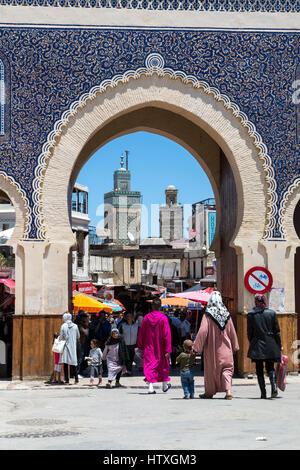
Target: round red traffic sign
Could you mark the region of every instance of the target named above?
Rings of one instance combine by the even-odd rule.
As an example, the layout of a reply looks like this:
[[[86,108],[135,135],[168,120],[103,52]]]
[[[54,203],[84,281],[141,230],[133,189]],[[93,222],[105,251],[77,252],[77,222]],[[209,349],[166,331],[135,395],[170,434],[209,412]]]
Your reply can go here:
[[[273,279],[272,275],[269,270],[263,267],[257,267],[257,266],[248,270],[245,276],[244,280],[246,288],[252,293],[257,294],[255,293],[263,294],[269,291],[273,284]]]

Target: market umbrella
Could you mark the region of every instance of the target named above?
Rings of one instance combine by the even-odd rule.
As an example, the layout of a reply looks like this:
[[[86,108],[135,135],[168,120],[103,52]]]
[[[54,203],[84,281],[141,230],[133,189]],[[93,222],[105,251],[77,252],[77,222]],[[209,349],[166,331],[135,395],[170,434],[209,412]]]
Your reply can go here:
[[[207,303],[211,294],[215,289],[209,287],[204,290],[191,292],[184,292],[176,294],[174,294],[174,297],[184,298],[189,300],[203,303]]]
[[[123,310],[127,310],[126,309],[122,303],[117,299],[114,299],[114,302],[118,303],[123,309]]]
[[[189,300],[185,298],[176,297],[172,297],[166,298],[161,297],[161,300],[162,306],[168,307],[168,306],[187,307],[189,306]]]
[[[112,308],[109,306],[103,303],[88,295],[79,293],[74,293],[77,291],[73,291],[73,307],[74,311],[78,312],[79,310],[83,310],[89,312],[94,312],[105,311],[109,313],[112,313]]]
[[[123,305],[122,304],[115,301],[107,301],[101,300],[102,303],[110,307],[111,307],[113,312],[123,312],[125,309]]]

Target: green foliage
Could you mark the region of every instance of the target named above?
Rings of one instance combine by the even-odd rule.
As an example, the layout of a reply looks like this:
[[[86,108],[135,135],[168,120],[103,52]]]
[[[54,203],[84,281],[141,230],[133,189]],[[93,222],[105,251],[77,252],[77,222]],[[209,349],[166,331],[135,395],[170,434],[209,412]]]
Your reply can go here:
[[[13,255],[8,255],[7,257],[0,253],[0,267],[14,267],[15,263],[15,256]]]

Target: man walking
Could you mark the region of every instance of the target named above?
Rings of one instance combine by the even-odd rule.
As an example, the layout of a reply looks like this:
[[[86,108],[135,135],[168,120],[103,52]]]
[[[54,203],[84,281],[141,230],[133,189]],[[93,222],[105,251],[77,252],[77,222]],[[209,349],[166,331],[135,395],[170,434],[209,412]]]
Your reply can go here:
[[[126,347],[128,354],[128,360],[126,366],[127,371],[126,375],[132,376],[132,367],[135,354],[135,349],[137,345],[137,339],[139,326],[137,322],[134,322],[133,314],[128,312],[125,316],[125,322],[122,322],[119,328],[120,333],[123,337]]]
[[[172,351],[171,334],[168,318],[164,314],[160,312],[161,302],[159,298],[155,298],[152,302],[154,310],[145,316],[140,328],[138,335],[138,347],[144,351],[144,355],[143,359],[144,367],[145,380],[149,385],[148,394],[156,394],[153,388],[153,383],[162,382],[162,388],[165,393],[171,387],[169,375],[169,369],[170,365],[169,356]]]

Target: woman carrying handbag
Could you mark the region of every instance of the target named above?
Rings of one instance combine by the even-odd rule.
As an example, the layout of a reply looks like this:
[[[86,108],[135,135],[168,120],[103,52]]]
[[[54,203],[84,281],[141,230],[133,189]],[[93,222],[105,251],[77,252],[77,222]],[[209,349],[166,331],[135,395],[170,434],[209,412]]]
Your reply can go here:
[[[69,385],[69,365],[70,367],[70,375],[75,377],[75,384],[78,383],[77,358],[77,342],[80,338],[80,334],[77,325],[72,322],[72,315],[66,312],[63,316],[64,323],[61,328],[60,332],[59,339],[65,341],[65,346],[64,344],[63,350],[60,356],[60,363],[64,364],[65,383]]]

